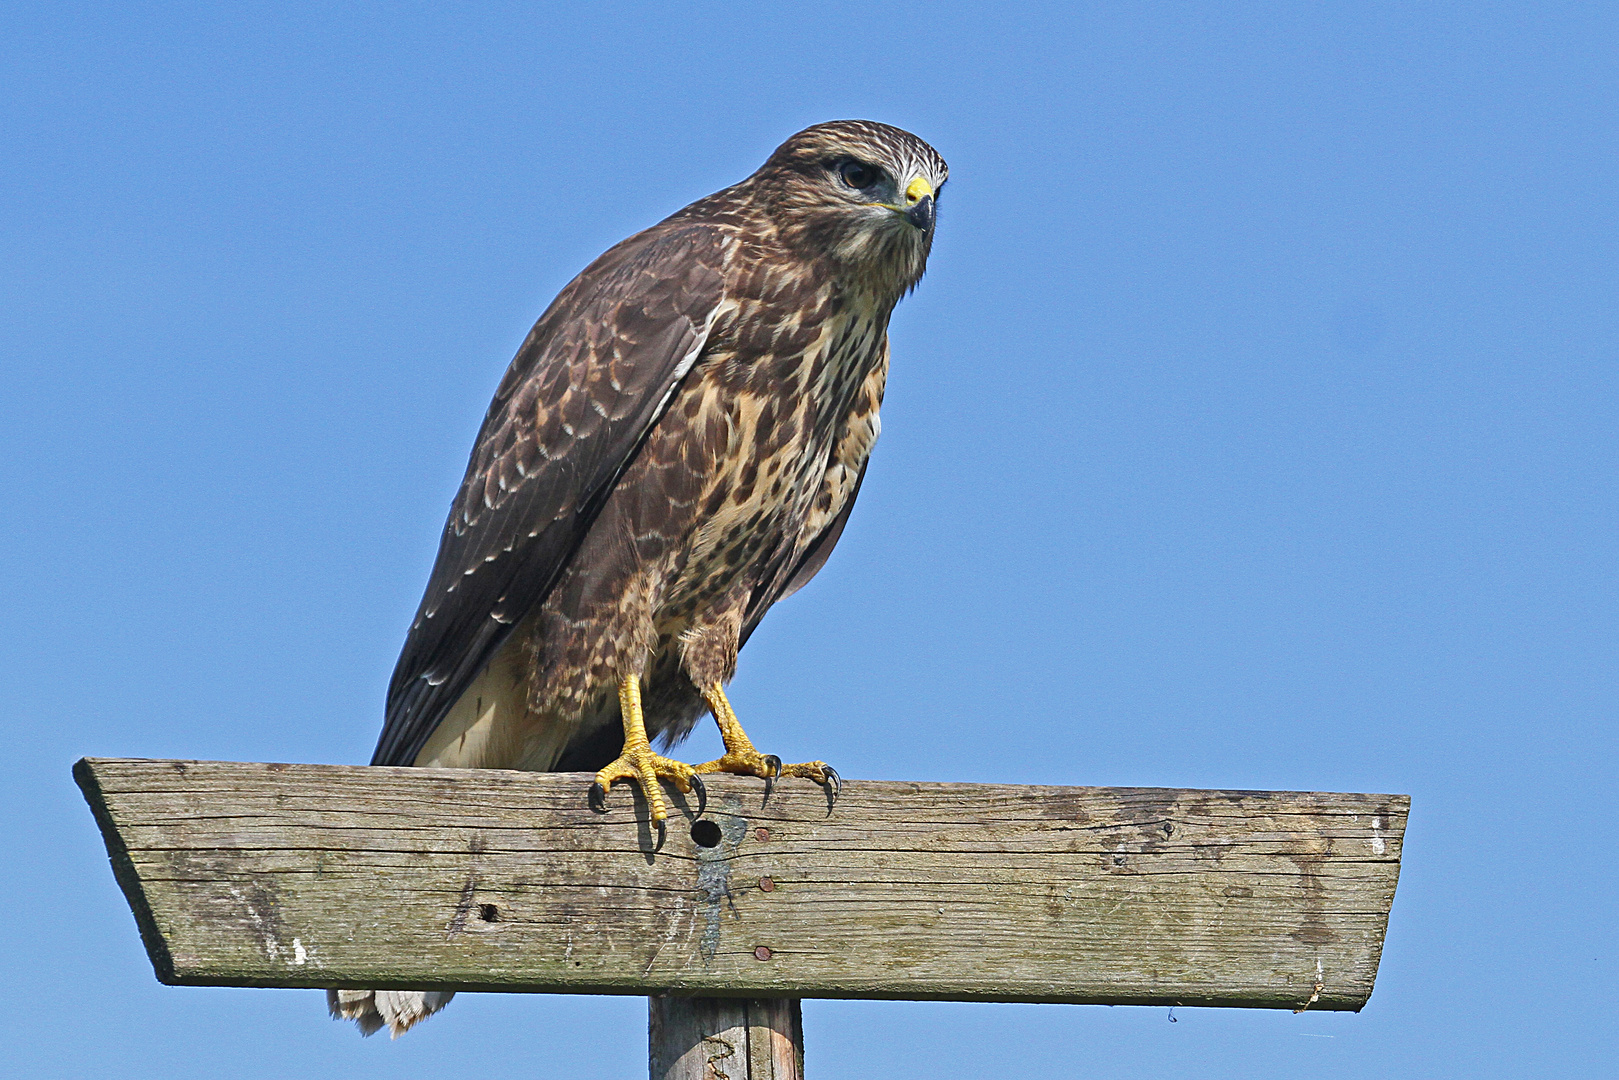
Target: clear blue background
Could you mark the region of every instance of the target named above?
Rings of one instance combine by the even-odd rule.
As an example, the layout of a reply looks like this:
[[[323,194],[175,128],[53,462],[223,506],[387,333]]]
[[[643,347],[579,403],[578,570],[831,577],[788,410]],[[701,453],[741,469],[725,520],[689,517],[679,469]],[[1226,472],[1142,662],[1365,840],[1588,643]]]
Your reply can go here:
[[[644,1076],[641,999],[469,996],[396,1044],[329,1021],[316,992],[162,988],[154,980],[68,767],[81,754],[360,763],[374,744],[386,682],[488,396],[524,332],[555,290],[607,245],[751,171],[785,135],[820,119],[870,116],[917,131],[953,166],[930,275],[898,313],[884,435],[850,531],[817,583],[775,612],[745,654],[734,696],[757,741],[791,759],[826,756],[852,777],[1409,792],[1415,804],[1377,992],[1361,1015],[1157,1009],[810,1002],[805,1011],[811,1077],[1591,1076],[1613,1067],[1615,938],[1616,171],[1619,20],[1611,4],[577,6],[277,5],[6,5],[0,9],[0,528],[3,877],[4,1067],[35,1077]],[[700,761],[717,741],[706,731],[683,752]]]

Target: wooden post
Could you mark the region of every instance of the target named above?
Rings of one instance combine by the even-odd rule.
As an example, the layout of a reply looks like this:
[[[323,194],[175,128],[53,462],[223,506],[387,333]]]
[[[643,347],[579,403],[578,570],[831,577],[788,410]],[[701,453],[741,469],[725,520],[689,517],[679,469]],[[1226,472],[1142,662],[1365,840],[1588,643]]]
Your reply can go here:
[[[653,1076],[684,1079],[725,1045],[753,1071],[708,1065],[713,1080],[795,1076],[801,1049],[797,999],[808,997],[1047,1002],[1359,1010],[1371,994],[1396,883],[1409,798],[1398,795],[1015,786],[848,781],[835,806],[809,781],[784,780],[767,800],[756,778],[712,775],[705,819],[675,818],[659,851],[638,797],[617,793],[606,815],[587,809],[585,774],[107,759],[74,766],[160,980],[169,984],[638,994],[651,997]]]
[[[802,1022],[801,1003],[796,999],[697,998],[656,996],[649,999],[650,1080],[803,1080]]]

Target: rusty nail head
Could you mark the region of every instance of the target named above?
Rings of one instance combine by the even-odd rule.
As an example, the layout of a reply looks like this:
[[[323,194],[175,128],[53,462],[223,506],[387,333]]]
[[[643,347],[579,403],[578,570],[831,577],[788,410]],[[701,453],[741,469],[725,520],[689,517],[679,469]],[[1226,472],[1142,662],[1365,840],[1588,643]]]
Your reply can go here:
[[[774,891],[776,887],[772,877],[765,876],[759,880],[759,888],[763,891],[770,892]]]
[[[762,961],[768,961],[772,956],[772,950],[766,946],[761,945],[754,950],[754,955],[757,960]]]
[[[770,832],[768,828],[762,827],[758,827],[755,831],[756,838],[760,841],[768,841],[770,838]]]

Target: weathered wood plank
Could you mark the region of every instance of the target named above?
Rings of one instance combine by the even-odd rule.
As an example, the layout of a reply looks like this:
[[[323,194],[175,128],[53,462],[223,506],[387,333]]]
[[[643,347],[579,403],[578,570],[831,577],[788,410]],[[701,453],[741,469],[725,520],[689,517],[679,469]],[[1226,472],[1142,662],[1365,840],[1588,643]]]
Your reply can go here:
[[[1298,1007],[1317,992],[1314,1009],[1359,1009],[1370,996],[1394,890],[1409,799],[1393,795],[1012,786],[848,781],[834,809],[811,783],[785,780],[766,803],[755,778],[710,777],[714,847],[696,843],[689,820],[673,819],[665,848],[653,854],[643,805],[629,788],[615,789],[608,814],[588,810],[584,775],[310,765],[88,759],[75,766],[161,981],[178,984],[304,987],[399,987],[779,998],[839,997]]]

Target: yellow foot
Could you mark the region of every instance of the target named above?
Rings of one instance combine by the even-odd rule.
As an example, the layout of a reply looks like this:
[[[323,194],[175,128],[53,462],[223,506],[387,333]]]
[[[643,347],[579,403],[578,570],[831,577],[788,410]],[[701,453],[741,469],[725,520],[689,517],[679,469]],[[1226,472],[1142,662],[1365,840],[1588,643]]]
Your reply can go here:
[[[834,797],[841,792],[841,778],[832,767],[821,761],[785,765],[777,755],[762,755],[750,747],[728,752],[720,758],[697,766],[695,772],[700,774],[722,772],[763,777],[766,781],[767,793],[776,778],[783,776],[802,777],[831,788]]]
[[[650,747],[643,719],[639,676],[627,675],[620,681],[619,694],[625,737],[623,752],[619,758],[598,772],[588,796],[589,806],[599,812],[605,811],[607,795],[613,783],[619,780],[632,780],[639,785],[647,802],[652,820],[658,829],[661,843],[668,811],[659,784],[659,780],[669,780],[683,793],[697,792],[699,798],[698,817],[706,810],[706,790],[692,766],[654,754]]]
[[[754,748],[741,727],[721,685],[715,684],[701,691],[717,721],[727,752],[720,758],[697,766],[696,773],[724,772],[765,778],[767,798],[776,778],[786,776],[807,778],[827,788],[834,800],[841,792],[841,779],[834,769],[821,761],[784,765],[776,755],[761,755]]]
[[[667,807],[659,785],[659,780],[668,780],[683,793],[697,792],[699,803],[697,815],[701,815],[706,807],[706,790],[692,766],[656,754],[644,744],[638,747],[630,747],[615,761],[598,772],[589,793],[589,805],[598,812],[605,811],[608,791],[617,780],[629,780],[637,783],[646,799],[653,821],[661,830],[668,815]]]

